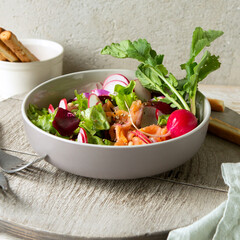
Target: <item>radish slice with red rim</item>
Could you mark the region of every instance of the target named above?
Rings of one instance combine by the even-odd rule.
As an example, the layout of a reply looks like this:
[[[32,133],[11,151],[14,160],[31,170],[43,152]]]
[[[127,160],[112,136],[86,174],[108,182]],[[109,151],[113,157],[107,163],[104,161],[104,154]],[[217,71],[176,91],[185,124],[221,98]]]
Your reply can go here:
[[[77,142],[84,143],[88,143],[87,136],[86,132],[84,128],[80,128],[79,133],[77,138]]]
[[[141,131],[136,130],[131,132],[133,133],[133,134],[138,137],[144,142],[147,144],[152,143],[150,139],[141,132]]]
[[[89,95],[88,100],[88,106],[89,108],[102,102],[100,101],[99,97],[95,94],[93,93]]]
[[[54,113],[55,110],[52,104],[50,104],[48,108],[48,112],[50,113]]]
[[[97,82],[96,84],[96,88],[99,89],[101,89],[103,85],[103,83],[101,82]]]
[[[127,86],[130,82],[126,77],[121,74],[113,74],[111,75],[105,79],[105,81],[103,83],[103,87],[104,89],[105,85],[112,81],[119,81],[124,82]]]
[[[111,93],[109,94],[113,94],[114,92],[115,87],[116,85],[120,85],[125,87],[129,84],[127,84],[121,81],[117,80],[115,80],[108,82],[104,87],[103,85],[103,89],[109,92]]]
[[[67,102],[66,98],[62,99],[61,99],[59,103],[59,106],[57,107],[62,108],[66,110],[67,110]]]

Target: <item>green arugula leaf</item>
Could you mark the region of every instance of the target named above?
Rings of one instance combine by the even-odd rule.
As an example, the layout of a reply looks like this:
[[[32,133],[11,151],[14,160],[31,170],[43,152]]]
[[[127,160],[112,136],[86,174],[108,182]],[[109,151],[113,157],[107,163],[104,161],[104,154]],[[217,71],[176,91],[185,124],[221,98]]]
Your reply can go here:
[[[125,40],[118,43],[113,43],[109,45],[102,49],[101,54],[106,55],[110,55],[117,58],[132,58],[149,65],[154,66],[163,62],[163,59],[164,55],[157,55],[155,51],[151,48],[151,46],[147,41],[146,39],[139,39],[136,41]]]
[[[209,74],[220,67],[220,64],[217,56],[211,56],[209,52],[205,52],[200,62],[196,64],[195,59],[198,55],[205,47],[209,47],[212,42],[224,33],[221,31],[212,30],[204,31],[201,27],[197,27],[193,32],[191,48],[190,49],[190,57],[188,61],[181,65],[181,69],[186,71],[186,77],[180,81],[177,80],[172,73],[168,73],[168,71],[163,64],[164,55],[158,55],[151,47],[151,46],[146,39],[139,39],[135,41],[126,40],[119,43],[112,43],[109,47],[109,45],[102,49],[101,53],[105,55],[110,55],[119,58],[130,58],[138,60],[140,63],[136,71],[136,76],[144,87],[152,91],[156,91],[162,93],[171,104],[171,106],[181,109],[191,110],[195,115],[196,111],[196,95],[198,82],[201,81]]]
[[[219,68],[221,64],[220,63],[218,60],[218,57],[217,57],[213,55],[212,57],[209,51],[206,51],[200,61],[193,69],[193,73],[190,78],[184,86],[183,88],[184,88],[189,95],[189,99],[191,104],[191,112],[194,114],[196,114],[196,96],[198,83],[204,79],[208,74],[215,70]]]
[[[182,88],[189,94],[188,100],[190,104],[191,113],[196,114],[196,95],[198,88],[198,83],[204,79],[207,75],[216,70],[220,67],[220,63],[215,55],[211,55],[209,51],[205,51],[199,63],[194,62],[196,57],[205,47],[209,47],[212,42],[224,33],[221,31],[212,30],[204,31],[201,27],[197,27],[193,33],[191,46],[190,51],[190,57],[187,63],[181,65],[181,69],[186,69],[186,81]]]
[[[202,65],[200,71],[199,69],[199,74],[198,79],[199,77],[199,82],[203,80],[203,79],[207,77],[207,75],[221,67],[221,63],[218,61],[219,57],[220,56],[210,55],[207,60],[206,60],[204,65]]]
[[[100,52],[105,55],[107,54],[119,58],[131,58],[136,59],[142,63],[137,68],[136,75],[143,86],[149,90],[161,92],[167,98],[172,102],[172,104],[180,109],[183,108],[190,109],[186,102],[176,89],[177,83],[176,79],[173,75],[166,77],[168,71],[162,63],[164,56],[162,55],[157,55],[156,51],[152,49],[150,44],[144,39],[139,39],[136,41],[131,42],[130,40],[126,40],[119,43],[113,43],[109,46],[107,46]]]
[[[190,52],[190,56],[191,62],[193,62],[195,58],[205,47],[209,47],[211,42],[212,42],[223,34],[223,32],[221,31],[212,30],[204,31],[201,27],[197,27],[193,33],[192,40],[192,42]]]

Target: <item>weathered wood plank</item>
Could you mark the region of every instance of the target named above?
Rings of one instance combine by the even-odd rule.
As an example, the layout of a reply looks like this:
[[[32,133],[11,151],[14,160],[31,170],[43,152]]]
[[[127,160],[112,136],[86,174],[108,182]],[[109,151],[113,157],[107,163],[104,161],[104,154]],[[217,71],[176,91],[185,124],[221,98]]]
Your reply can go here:
[[[0,115],[0,147],[10,149],[21,152],[25,152],[34,153],[33,149],[31,148],[29,143],[24,132],[21,114],[21,106],[22,102],[19,100],[13,99],[9,99],[1,102],[0,103],[0,110],[1,108]]]
[[[3,220],[16,223],[34,229],[40,229],[49,232],[74,236],[94,238],[95,237],[128,237],[139,236],[149,233],[154,233],[168,231],[173,228],[187,225],[205,215],[226,199],[227,193],[208,189],[204,189],[186,185],[163,181],[152,178],[146,178],[137,180],[117,181],[98,180],[85,178],[69,174],[59,170],[47,163],[43,161],[30,169],[13,175],[8,175],[11,191],[4,195],[0,200],[0,219]],[[17,153],[13,153],[19,156],[30,159],[33,156]]]
[[[195,157],[180,167],[168,172],[154,177],[135,180],[119,181],[110,181],[85,178],[67,173],[57,169],[44,161],[29,169],[14,175],[8,175],[11,191],[0,196],[0,231],[6,231],[26,239],[63,239],[110,238],[155,239],[165,239],[168,231],[172,229],[190,224],[208,213],[227,198],[227,188],[222,179],[220,168],[221,162],[234,162],[239,161],[239,146],[230,143],[209,134],[200,150]],[[0,147],[26,160],[31,160],[35,155],[24,134],[20,113],[22,96],[0,102]],[[240,87],[232,88],[218,87],[209,88],[202,86],[205,96],[223,99],[228,107],[240,112],[239,106],[240,98],[239,93]]]

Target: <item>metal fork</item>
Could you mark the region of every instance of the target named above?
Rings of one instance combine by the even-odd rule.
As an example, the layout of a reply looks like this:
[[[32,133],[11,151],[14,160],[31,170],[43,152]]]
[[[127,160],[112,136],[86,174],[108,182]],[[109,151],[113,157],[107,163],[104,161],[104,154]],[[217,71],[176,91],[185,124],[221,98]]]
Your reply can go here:
[[[1,150],[0,151],[0,166],[2,170],[3,171],[7,173],[14,173],[22,170],[32,165],[33,164],[42,160],[47,156],[42,156],[30,162],[27,162],[15,156],[9,154]]]

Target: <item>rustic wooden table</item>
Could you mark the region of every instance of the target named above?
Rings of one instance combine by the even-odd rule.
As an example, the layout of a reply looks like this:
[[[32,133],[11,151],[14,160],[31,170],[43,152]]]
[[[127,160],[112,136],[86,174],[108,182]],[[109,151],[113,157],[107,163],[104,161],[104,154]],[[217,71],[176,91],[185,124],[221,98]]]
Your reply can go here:
[[[194,158],[177,168],[160,175],[136,180],[116,181],[90,179],[73,175],[59,170],[44,161],[37,164],[28,170],[7,176],[9,180],[10,189],[7,193],[0,190],[0,238],[9,240],[22,239],[143,239],[166,239],[170,230],[188,225],[199,219],[210,212],[226,199],[228,190],[222,179],[220,165],[224,162],[238,162],[240,154],[239,146],[208,134],[204,144]],[[0,102],[0,148],[9,153],[20,157],[28,161],[36,157],[25,136],[22,123],[20,111],[23,96],[8,99]],[[230,86],[213,86],[201,85],[200,90],[208,97],[224,99],[226,106],[240,114],[240,87]],[[220,113],[219,117],[223,117],[239,128],[239,115],[226,108],[226,113]]]

